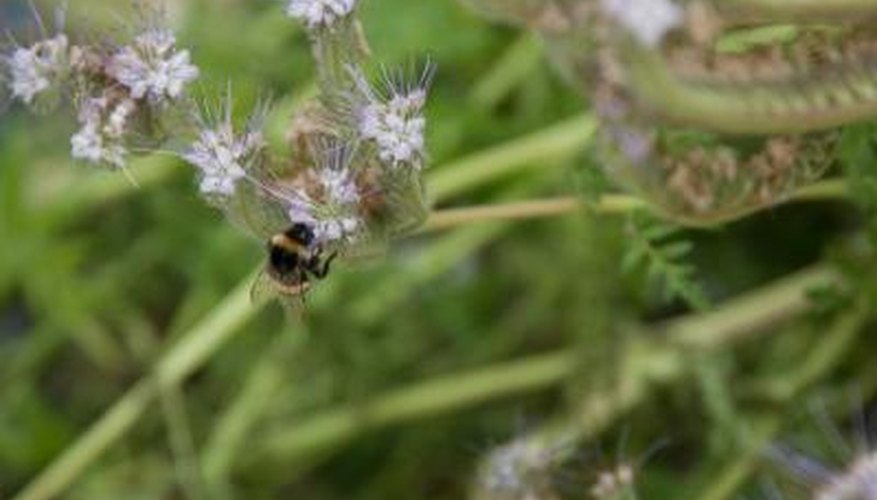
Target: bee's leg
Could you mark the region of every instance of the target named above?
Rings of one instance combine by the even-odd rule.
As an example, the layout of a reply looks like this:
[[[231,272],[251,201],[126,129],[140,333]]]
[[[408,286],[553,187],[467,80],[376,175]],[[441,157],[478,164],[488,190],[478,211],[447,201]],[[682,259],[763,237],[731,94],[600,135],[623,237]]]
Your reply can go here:
[[[316,278],[321,279],[325,278],[328,275],[332,261],[337,257],[337,252],[332,252],[326,259],[321,268],[316,269],[316,266],[314,266],[313,274]]]

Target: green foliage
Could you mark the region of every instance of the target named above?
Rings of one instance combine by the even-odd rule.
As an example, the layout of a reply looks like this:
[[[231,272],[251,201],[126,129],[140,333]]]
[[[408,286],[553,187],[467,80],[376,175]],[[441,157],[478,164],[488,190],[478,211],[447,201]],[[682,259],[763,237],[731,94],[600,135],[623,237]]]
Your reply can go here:
[[[622,263],[622,271],[630,273],[638,269],[644,269],[647,281],[660,287],[665,300],[681,299],[690,307],[697,310],[704,310],[710,308],[710,302],[697,279],[696,268],[687,260],[694,248],[693,243],[683,238],[684,234],[680,228],[658,220],[644,212],[639,211],[630,215],[627,228],[628,243]]]
[[[578,434],[558,455],[554,479],[564,499],[582,499],[590,488],[603,443],[614,449],[608,461],[635,464],[638,499],[737,499],[746,483],[760,480],[764,445],[788,433],[787,415],[800,413],[814,385],[836,395],[851,385],[869,402],[877,395],[876,346],[866,333],[875,313],[874,254],[863,235],[877,208],[874,124],[845,127],[840,158],[855,207],[843,192],[771,209],[711,232],[684,231],[643,212],[620,216],[634,204],[606,208],[605,199],[621,197],[608,182],[582,128],[593,123],[587,104],[551,71],[544,56],[502,68],[521,48],[521,32],[484,21],[455,1],[364,0],[363,23],[375,52],[394,65],[431,52],[440,67],[430,108],[429,147],[443,189],[435,201],[440,209],[577,194],[590,209],[535,220],[477,221],[395,244],[386,257],[363,265],[341,262],[309,297],[302,317],[286,318],[280,308],[256,310],[247,301],[251,273],[263,262],[263,243],[246,238],[198,198],[190,173],[164,154],[149,158],[131,168],[141,187],[136,189],[123,177],[77,168],[66,159],[71,121],[26,118],[13,110],[0,118],[0,497],[9,499],[54,464],[50,478],[66,499],[187,498],[202,485],[207,499],[464,499],[483,456],[498,445],[557,425]],[[290,108],[314,77],[306,34],[283,17],[279,2],[194,0],[181,13],[181,36],[205,71],[207,89],[233,82],[241,111],[266,90],[283,106],[270,120],[272,137],[282,138]],[[91,34],[96,23],[109,30],[118,16],[98,0],[71,2],[70,12],[93,7],[95,19],[79,14],[72,25]],[[149,382],[168,372],[177,374],[168,394]],[[831,417],[848,421],[849,405],[834,403]],[[638,462],[653,443],[664,440],[671,445]],[[844,258],[842,278],[833,271],[837,253]],[[702,141],[698,134],[687,134],[679,147]],[[12,17],[26,20],[25,1]],[[490,88],[485,100],[472,90]]]
[[[870,212],[877,210],[877,153],[875,153],[875,140],[877,140],[877,127],[872,124],[859,124],[849,126],[844,128],[838,147],[838,159],[844,170],[852,196],[861,206]]]

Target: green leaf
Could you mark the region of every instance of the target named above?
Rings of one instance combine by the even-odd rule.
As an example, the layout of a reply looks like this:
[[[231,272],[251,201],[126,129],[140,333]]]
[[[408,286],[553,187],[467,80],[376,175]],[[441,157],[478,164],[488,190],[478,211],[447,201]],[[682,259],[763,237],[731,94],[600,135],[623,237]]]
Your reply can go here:
[[[643,213],[634,213],[629,220],[630,246],[622,261],[622,272],[631,273],[640,268],[644,269],[646,280],[659,286],[663,300],[681,299],[693,309],[702,310],[710,306],[706,295],[697,280],[695,267],[685,260],[694,250],[694,245],[689,241],[684,240],[680,229],[654,219]]]

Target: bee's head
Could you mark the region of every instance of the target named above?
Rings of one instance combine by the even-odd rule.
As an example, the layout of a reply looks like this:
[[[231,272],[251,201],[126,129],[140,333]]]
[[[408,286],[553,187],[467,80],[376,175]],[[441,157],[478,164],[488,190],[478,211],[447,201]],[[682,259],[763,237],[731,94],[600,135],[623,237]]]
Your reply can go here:
[[[315,238],[313,230],[310,226],[304,223],[295,223],[284,233],[286,237],[299,244],[306,247],[310,247]]]

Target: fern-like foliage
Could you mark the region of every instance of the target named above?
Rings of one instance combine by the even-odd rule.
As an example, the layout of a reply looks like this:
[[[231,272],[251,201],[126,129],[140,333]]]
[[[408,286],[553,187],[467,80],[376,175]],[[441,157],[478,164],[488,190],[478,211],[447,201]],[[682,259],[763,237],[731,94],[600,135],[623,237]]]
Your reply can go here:
[[[630,216],[628,227],[629,243],[622,262],[622,270],[626,273],[631,273],[639,269],[644,269],[647,280],[660,285],[665,300],[680,299],[693,309],[704,310],[710,308],[710,303],[701,285],[696,280],[696,269],[687,259],[693,249],[693,244],[682,237],[680,228],[655,219],[644,212],[638,211]]]

